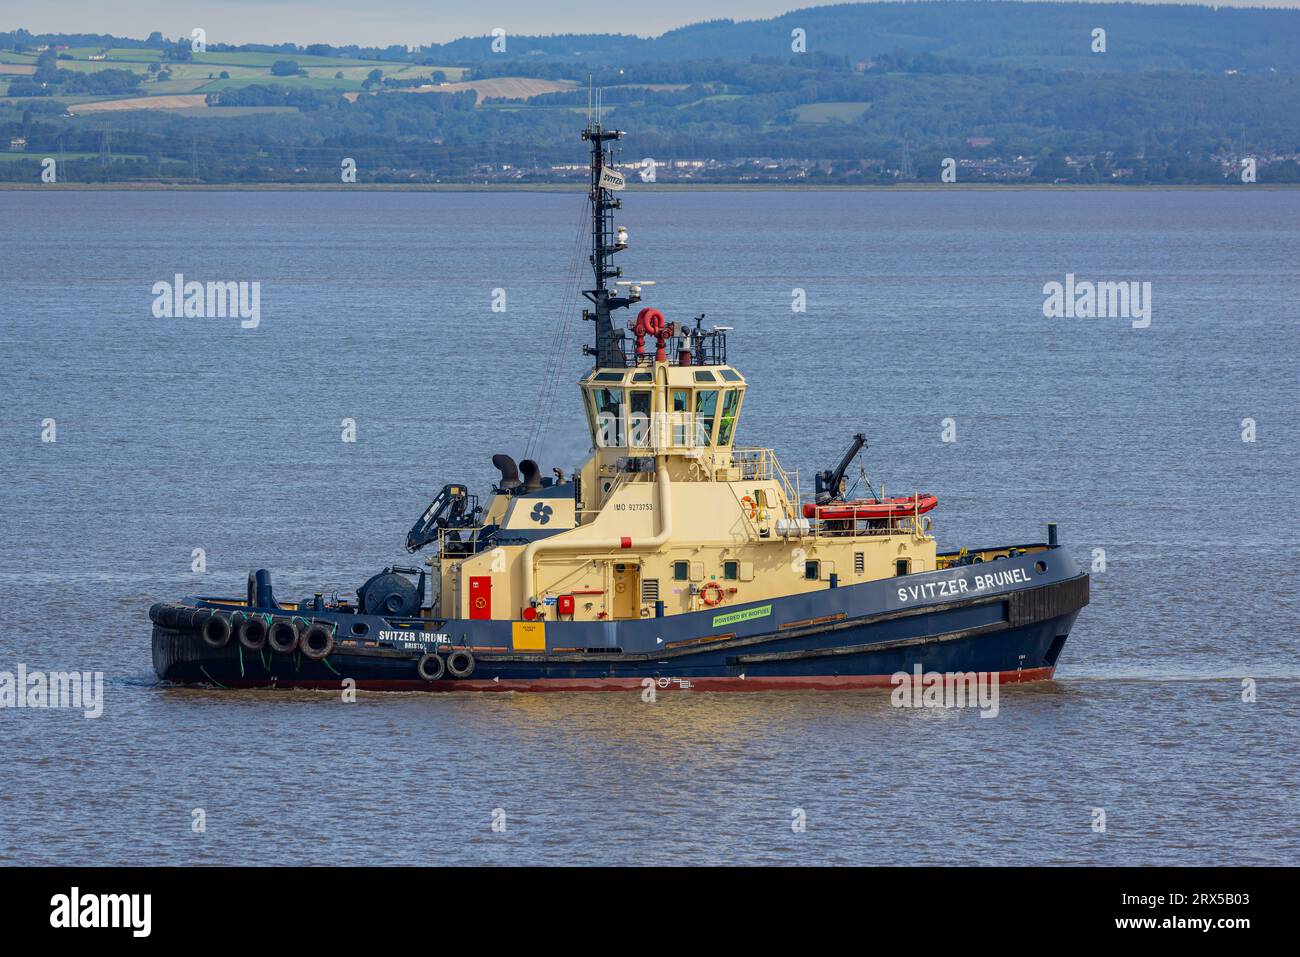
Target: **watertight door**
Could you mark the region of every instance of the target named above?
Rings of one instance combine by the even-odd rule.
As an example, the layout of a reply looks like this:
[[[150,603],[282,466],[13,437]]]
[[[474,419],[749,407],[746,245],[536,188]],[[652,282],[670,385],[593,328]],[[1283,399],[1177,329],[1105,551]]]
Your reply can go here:
[[[469,615],[470,619],[491,619],[492,615],[491,606],[491,576],[470,576],[469,581],[470,610]]]
[[[639,591],[640,585],[639,566],[631,563],[616,563],[613,567],[613,585],[612,618],[617,619],[626,619],[639,618]]]

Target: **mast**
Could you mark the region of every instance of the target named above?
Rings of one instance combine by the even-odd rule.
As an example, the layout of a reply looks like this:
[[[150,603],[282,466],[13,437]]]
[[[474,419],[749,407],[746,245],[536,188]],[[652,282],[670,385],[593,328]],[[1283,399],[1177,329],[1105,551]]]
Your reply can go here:
[[[591,211],[591,231],[592,251],[589,257],[595,279],[595,288],[583,291],[583,295],[592,303],[595,310],[583,309],[583,319],[596,322],[596,346],[584,345],[584,354],[596,356],[596,367],[624,367],[627,361],[624,331],[615,327],[611,313],[614,309],[625,308],[640,300],[639,289],[630,286],[627,296],[616,295],[609,288],[609,279],[618,280],[623,270],[610,264],[611,255],[626,248],[626,241],[616,234],[613,222],[613,212],[621,207],[621,201],[611,194],[624,187],[624,176],[613,169],[614,150],[605,143],[621,139],[622,131],[603,129],[598,110],[594,123],[589,119],[588,127],[582,132],[582,139],[591,143],[589,199]]]

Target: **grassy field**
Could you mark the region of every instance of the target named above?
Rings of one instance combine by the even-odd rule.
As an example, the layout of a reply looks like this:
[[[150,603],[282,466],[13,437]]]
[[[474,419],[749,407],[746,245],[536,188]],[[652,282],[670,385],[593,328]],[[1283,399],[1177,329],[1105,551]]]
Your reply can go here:
[[[851,122],[860,118],[872,105],[868,102],[827,102],[804,104],[797,107],[795,112],[799,122],[817,124],[835,120]]]
[[[70,105],[69,112],[80,115],[142,109],[164,109],[205,108],[204,98],[202,94],[177,94],[169,96],[139,97],[110,99],[88,102],[74,106]]]
[[[374,61],[352,58],[281,53],[208,53],[193,53],[193,62],[200,64],[225,64],[243,66],[269,68],[275,62],[281,60],[293,60],[303,67],[337,68],[341,67],[364,66],[370,68],[399,67],[411,65],[400,62],[388,61]]]
[[[331,71],[326,75],[318,75],[273,77],[264,73],[254,77],[236,77],[232,75],[229,79],[202,80],[193,89],[197,92],[207,93],[225,90],[235,89],[255,84],[274,85],[292,89],[312,89],[326,91],[355,92],[363,89],[361,80],[345,79],[335,79]]]
[[[145,80],[139,95],[168,95],[225,90],[253,84],[276,84],[294,88],[357,92],[372,70],[381,69],[383,76],[398,79],[427,78],[440,69],[451,82],[459,81],[466,71],[456,67],[419,66],[403,62],[287,54],[253,53],[195,53],[192,61],[178,62],[163,61],[161,50],[116,48],[108,50],[84,47],[58,52],[73,59],[59,59],[58,68],[78,72],[94,72],[106,69],[125,69],[149,77],[149,66],[156,63],[171,75],[165,80]],[[15,67],[14,76],[34,70],[37,54],[0,51],[0,63]],[[278,77],[271,74],[269,67],[278,60],[294,60],[307,75]],[[6,83],[11,74],[4,71],[1,83]],[[90,56],[105,55],[104,60],[89,60]]]
[[[394,79],[427,79],[438,69],[452,82],[459,81],[466,71],[458,66],[421,66],[386,60],[359,60],[348,57],[293,55],[289,53],[195,53],[193,61],[177,62],[164,61],[158,49],[99,49],[91,46],[60,50],[60,55],[74,58],[59,60],[59,69],[80,73],[93,73],[108,69],[129,70],[143,78],[138,91],[112,96],[54,96],[65,103],[109,103],[131,99],[130,109],[177,109],[191,115],[205,112],[201,106],[168,98],[189,94],[204,94],[254,85],[270,85],[355,95],[365,90],[364,82],[375,69]],[[9,80],[35,71],[36,54],[0,51],[0,100],[9,94]],[[293,60],[304,73],[293,77],[275,77],[269,67],[278,60]],[[489,81],[517,95],[524,91],[519,82]],[[159,79],[147,70],[155,64],[166,70],[169,78]],[[157,104],[138,103],[143,96],[161,99]],[[493,91],[479,96],[499,96],[507,93]],[[102,56],[105,60],[90,60],[90,56]]]

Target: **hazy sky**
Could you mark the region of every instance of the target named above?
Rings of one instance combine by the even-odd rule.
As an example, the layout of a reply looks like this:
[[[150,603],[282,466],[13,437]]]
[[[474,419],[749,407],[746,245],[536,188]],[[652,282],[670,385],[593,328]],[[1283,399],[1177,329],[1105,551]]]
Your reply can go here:
[[[711,18],[759,19],[818,4],[796,0],[479,0],[475,2],[440,0],[109,0],[39,0],[20,9],[18,3],[6,0],[0,15],[0,30],[23,27],[31,31],[104,33],[142,38],[155,29],[170,37],[188,36],[194,27],[203,27],[209,43],[282,42],[359,43],[365,45],[416,44],[485,35],[498,26],[513,34],[598,33],[630,33],[649,37],[675,27]],[[1216,5],[1295,7],[1300,0],[1245,0]]]

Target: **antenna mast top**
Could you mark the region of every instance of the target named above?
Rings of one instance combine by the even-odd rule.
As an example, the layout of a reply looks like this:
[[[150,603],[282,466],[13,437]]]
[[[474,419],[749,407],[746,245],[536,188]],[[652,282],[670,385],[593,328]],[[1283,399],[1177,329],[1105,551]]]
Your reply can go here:
[[[596,367],[623,367],[626,363],[625,337],[623,331],[615,329],[611,314],[613,309],[626,308],[641,299],[630,291],[626,296],[614,295],[609,288],[609,280],[622,276],[622,270],[610,264],[609,259],[627,245],[617,237],[613,221],[613,212],[621,207],[621,201],[611,194],[624,189],[625,177],[614,169],[615,150],[605,144],[622,138],[622,131],[605,129],[602,125],[600,91],[595,90],[595,118],[591,117],[591,90],[589,86],[589,122],[581,137],[591,143],[589,199],[591,210],[591,227],[592,249],[590,259],[595,279],[595,287],[582,293],[594,305],[594,312],[584,309],[584,317],[596,322],[596,345],[584,347],[584,353],[596,356]]]

